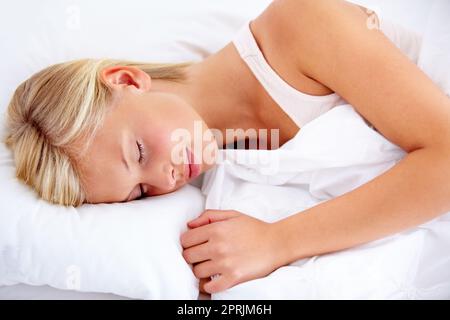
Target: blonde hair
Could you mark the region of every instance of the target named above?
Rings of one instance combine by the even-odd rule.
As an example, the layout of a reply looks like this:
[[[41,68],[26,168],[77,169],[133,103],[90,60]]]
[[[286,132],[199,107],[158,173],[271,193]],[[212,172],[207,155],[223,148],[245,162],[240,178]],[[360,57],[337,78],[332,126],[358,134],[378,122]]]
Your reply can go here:
[[[104,118],[109,109],[108,105],[112,97],[112,92],[100,76],[100,72],[107,67],[120,65],[140,68],[154,79],[162,79],[179,82],[185,80],[185,68],[193,62],[156,64],[107,59],[81,59],[53,65],[38,72],[19,85],[14,93],[7,110],[5,143],[13,152],[16,168],[16,177],[34,189],[41,198],[52,203],[70,206],[78,206],[87,201],[83,185],[83,176],[77,163],[89,146],[97,131],[103,124]]]

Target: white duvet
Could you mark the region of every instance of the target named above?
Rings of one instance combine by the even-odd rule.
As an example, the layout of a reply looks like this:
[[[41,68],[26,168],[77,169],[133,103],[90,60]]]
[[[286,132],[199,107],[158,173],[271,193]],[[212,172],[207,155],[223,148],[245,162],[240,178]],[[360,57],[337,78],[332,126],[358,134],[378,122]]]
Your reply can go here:
[[[361,116],[349,105],[343,105],[334,108],[306,125],[294,138],[277,150],[270,151],[256,150],[221,150],[223,162],[212,171],[206,173],[202,191],[206,195],[206,209],[234,209],[265,221],[275,221],[350,191],[378,176],[393,166],[405,156],[405,152],[368,126]],[[212,295],[212,299],[416,299],[450,298],[450,212],[428,223],[395,235],[341,252],[304,259],[278,269],[266,277],[243,283],[220,293]],[[444,91],[450,94],[450,40],[450,23],[439,23],[450,10],[450,3],[443,1],[434,8],[434,22],[426,34],[420,59],[420,65]],[[448,71],[441,72],[445,65]]]
[[[206,209],[234,209],[265,221],[275,221],[308,208],[352,190],[386,171],[404,157],[405,153],[367,125],[350,105],[342,105],[333,109],[305,126],[297,135],[280,149],[272,151],[226,150],[222,153],[228,160],[205,175],[203,191],[206,195]],[[397,299],[410,298],[450,298],[450,213],[427,224],[381,240],[340,252],[302,260],[281,268],[264,278],[247,282],[220,293],[212,295],[212,299],[366,299],[389,298]],[[253,164],[255,159],[247,155],[252,154],[256,157],[272,152],[273,167]],[[270,172],[279,165],[279,172]]]
[[[149,7],[135,12],[118,4],[108,9],[108,16],[119,16],[129,24],[138,21],[141,27],[124,31],[126,46],[117,46],[117,35],[106,32],[116,19],[103,20],[102,24],[97,24],[100,5],[96,6],[88,1],[46,1],[34,6],[29,2],[22,0],[0,12],[4,28],[2,43],[9,48],[2,51],[5,63],[1,65],[0,111],[4,111],[7,99],[20,80],[50,63],[87,56],[127,57],[131,59],[160,60],[198,59],[222,47],[246,19],[255,16],[269,1],[248,1],[240,5],[237,13],[235,1],[195,1],[195,5],[171,1],[167,4],[155,1],[141,2],[135,1],[138,8]],[[350,106],[341,106],[310,123],[289,143],[277,152],[280,162],[272,162],[275,166],[262,166],[259,172],[247,161],[231,166],[221,166],[207,174],[203,190],[207,195],[207,208],[236,209],[264,220],[274,220],[300,211],[357,187],[388,169],[403,157],[404,153],[365,125]],[[342,252],[304,260],[279,269],[267,277],[242,284],[211,297],[215,299],[278,298],[288,299],[306,298],[450,298],[450,218],[447,214],[430,223],[389,238]],[[450,92],[449,24],[445,16],[450,10],[448,0],[443,0],[440,9],[436,9],[420,60],[422,66],[442,88]],[[134,263],[136,258],[142,260],[145,245],[139,241],[141,252],[134,246],[135,257],[101,270],[102,277],[83,277],[82,285],[95,284],[100,291],[122,293],[132,290],[129,280],[149,279],[146,273],[137,273],[133,270],[143,265]],[[33,272],[19,268],[14,270],[28,281],[38,270],[53,280],[39,278],[39,283],[52,283],[59,280],[58,273],[51,270],[65,265],[64,257],[70,258],[70,252],[60,245],[64,239],[52,240],[54,233],[47,230],[43,233],[52,245],[49,252],[60,259],[39,259],[36,249],[45,257],[49,247],[32,241],[30,246],[25,246],[33,255],[22,255]],[[414,0],[354,0],[362,4],[377,4],[386,16],[419,31],[433,1]],[[105,238],[98,231],[91,236],[101,240],[88,245],[89,238],[79,238],[88,250],[79,250],[89,256],[89,252],[99,253],[112,246],[119,257],[126,246],[114,246],[115,237]],[[180,276],[193,277],[192,273],[177,273],[177,281],[172,280],[163,286],[168,297],[181,292],[179,285],[192,297],[197,297],[197,288],[188,281],[179,281]],[[139,215],[149,219],[150,203],[129,203],[121,214]],[[9,197],[20,201],[9,201],[4,207],[20,206],[34,214],[45,207],[40,202],[33,208],[29,202],[24,203],[25,192],[21,192],[18,197]],[[108,262],[104,255],[98,254],[92,257],[90,272]],[[112,281],[98,282],[123,267],[126,262],[129,271],[120,270],[127,277],[114,277]],[[90,228],[107,232],[110,225],[120,221],[116,220],[103,225],[90,223]],[[178,232],[169,251],[177,260],[182,257],[177,250]],[[14,240],[23,239],[9,226],[3,236],[14,235]],[[159,276],[158,281],[149,283],[152,287],[164,284],[164,276]],[[72,15],[79,15],[81,27],[72,24]],[[37,291],[25,287],[28,298]],[[20,8],[31,6],[33,10],[25,12]],[[128,278],[128,283],[118,288],[124,278]],[[274,175],[277,165],[284,170]],[[51,264],[51,268],[40,268],[44,263]],[[136,14],[142,14],[146,19],[136,19]],[[17,25],[13,32],[5,26]],[[26,233],[24,239],[31,239],[32,233]],[[65,239],[72,239],[74,233],[68,233]],[[172,292],[171,282],[178,288]],[[404,10],[406,1],[411,10]],[[43,231],[48,225],[39,224]],[[127,224],[134,225],[127,216]],[[179,225],[171,225],[176,232]],[[59,255],[59,250],[64,250],[64,255]],[[152,268],[145,268],[146,272],[151,272]],[[54,209],[44,214],[55,213]],[[231,153],[242,154],[239,150]],[[11,195],[12,188],[6,189]]]

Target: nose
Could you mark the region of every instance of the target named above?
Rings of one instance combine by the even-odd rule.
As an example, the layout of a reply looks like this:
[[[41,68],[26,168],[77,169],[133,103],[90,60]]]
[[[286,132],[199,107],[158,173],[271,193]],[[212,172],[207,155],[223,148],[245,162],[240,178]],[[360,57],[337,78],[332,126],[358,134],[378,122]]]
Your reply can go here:
[[[180,175],[175,168],[171,164],[166,164],[163,169],[158,172],[154,172],[148,175],[148,179],[144,179],[143,183],[144,187],[145,193],[149,195],[153,192],[157,192],[157,194],[162,194],[173,191],[177,187],[177,183],[182,180],[182,176],[178,177]]]
[[[173,166],[169,165],[168,164],[165,171],[166,185],[168,190],[175,188],[177,183],[180,178],[178,176],[179,174]]]
[[[169,186],[170,188],[174,188],[176,184],[177,181],[176,176],[176,172],[174,168],[170,169],[172,170],[169,170],[168,180]]]

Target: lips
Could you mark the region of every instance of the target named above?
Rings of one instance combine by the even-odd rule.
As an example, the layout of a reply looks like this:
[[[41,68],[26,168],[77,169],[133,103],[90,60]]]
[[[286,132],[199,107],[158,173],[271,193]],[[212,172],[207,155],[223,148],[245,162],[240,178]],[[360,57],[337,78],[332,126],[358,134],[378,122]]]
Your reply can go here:
[[[188,179],[192,179],[197,177],[198,176],[200,171],[200,167],[199,164],[195,164],[194,161],[194,156],[192,152],[187,148],[186,149],[188,157],[188,165],[186,169],[188,174]]]
[[[184,168],[185,176],[186,180],[190,179],[191,175],[191,171],[190,164],[191,161],[189,155],[189,151],[186,147],[187,163],[184,164],[185,170]]]

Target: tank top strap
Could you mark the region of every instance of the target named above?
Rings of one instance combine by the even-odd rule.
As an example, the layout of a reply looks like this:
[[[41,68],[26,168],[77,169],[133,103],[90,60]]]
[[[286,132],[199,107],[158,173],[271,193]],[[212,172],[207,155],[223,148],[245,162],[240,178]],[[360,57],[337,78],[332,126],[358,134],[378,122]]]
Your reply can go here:
[[[232,41],[242,59],[244,60],[252,72],[267,92],[272,98],[297,125],[301,128],[307,123],[339,104],[344,104],[345,102],[338,94],[334,93],[323,96],[315,96],[304,93],[293,87],[281,78],[275,70],[268,64],[255,39],[251,30],[251,20],[249,20],[241,28],[235,36]]]

